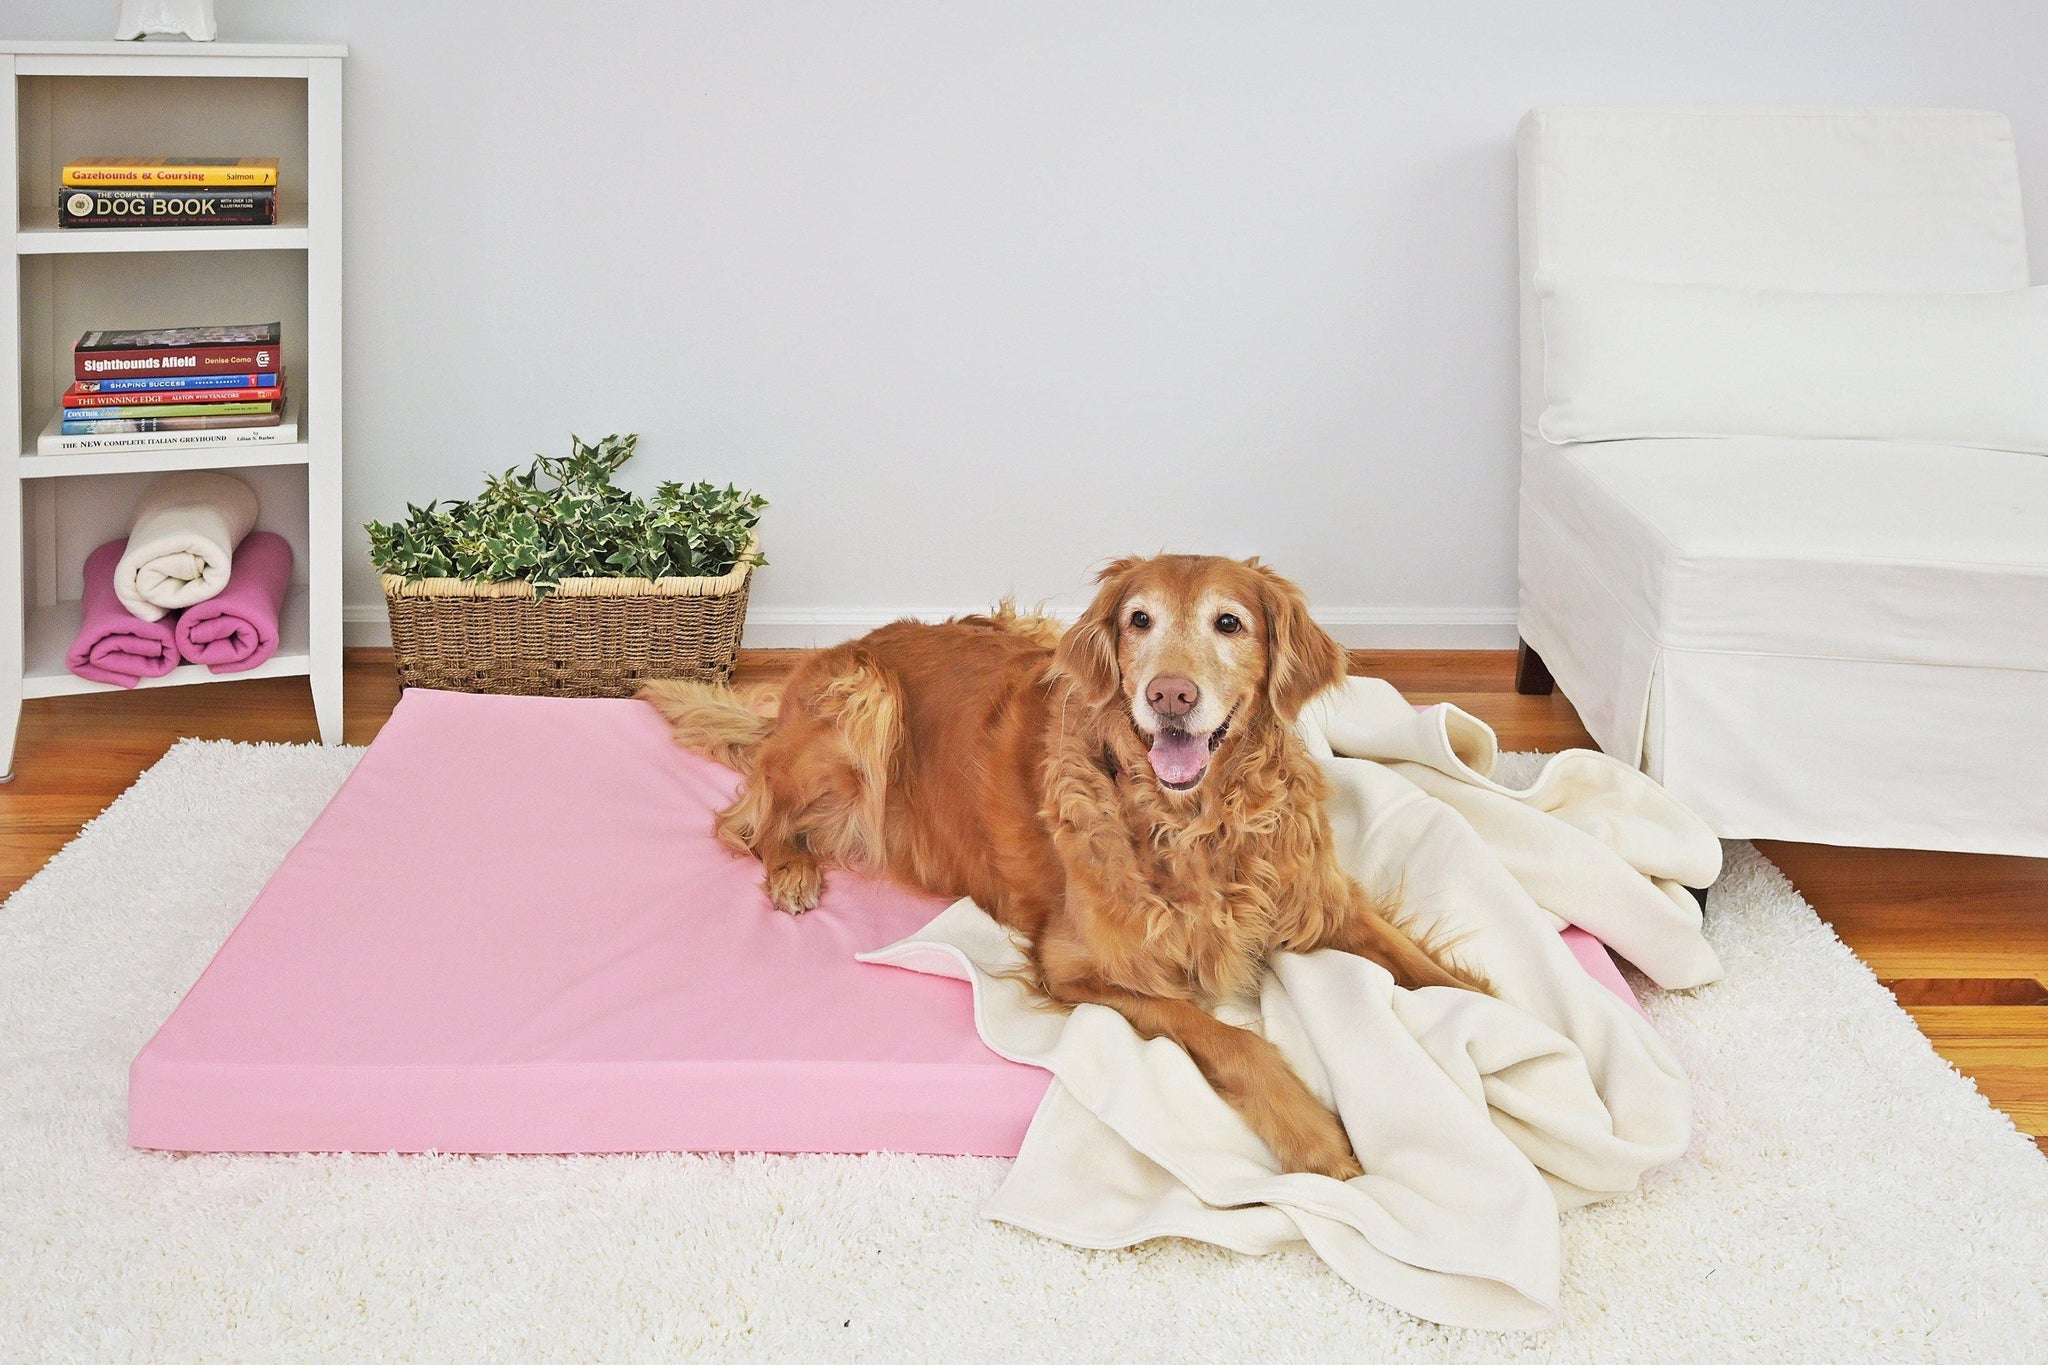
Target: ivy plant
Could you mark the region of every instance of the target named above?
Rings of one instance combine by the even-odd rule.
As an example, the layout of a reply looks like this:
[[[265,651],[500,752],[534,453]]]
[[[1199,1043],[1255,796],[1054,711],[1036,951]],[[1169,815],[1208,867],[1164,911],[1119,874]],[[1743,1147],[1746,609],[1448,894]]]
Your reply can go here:
[[[408,504],[404,519],[366,524],[372,559],[380,571],[409,578],[450,577],[495,583],[525,581],[544,597],[567,577],[722,576],[742,560],[766,499],[728,485],[661,483],[649,499],[614,485],[611,477],[634,453],[637,435],[611,435],[591,445],[573,437],[568,457],[536,456],[529,466],[488,477],[482,492],[469,500]],[[766,562],[757,552],[748,562]]]

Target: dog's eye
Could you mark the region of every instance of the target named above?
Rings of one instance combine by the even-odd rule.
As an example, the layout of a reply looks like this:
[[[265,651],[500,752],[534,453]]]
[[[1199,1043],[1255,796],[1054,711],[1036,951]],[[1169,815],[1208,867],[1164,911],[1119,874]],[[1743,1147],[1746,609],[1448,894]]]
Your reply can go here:
[[[1240,632],[1243,627],[1241,620],[1236,615],[1229,613],[1224,613],[1215,620],[1215,627],[1221,633],[1227,635],[1233,635]]]
[[[1141,610],[1131,612],[1129,623],[1133,629],[1142,631],[1148,629],[1152,623],[1149,614]]]

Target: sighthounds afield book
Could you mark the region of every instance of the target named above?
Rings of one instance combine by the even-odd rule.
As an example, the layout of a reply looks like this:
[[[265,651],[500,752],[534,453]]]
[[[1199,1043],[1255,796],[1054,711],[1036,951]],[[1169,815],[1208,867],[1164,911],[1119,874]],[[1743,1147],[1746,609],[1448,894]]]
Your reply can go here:
[[[132,376],[178,376],[273,372],[281,368],[281,322],[259,324],[86,332],[75,347],[75,378],[85,380]]]

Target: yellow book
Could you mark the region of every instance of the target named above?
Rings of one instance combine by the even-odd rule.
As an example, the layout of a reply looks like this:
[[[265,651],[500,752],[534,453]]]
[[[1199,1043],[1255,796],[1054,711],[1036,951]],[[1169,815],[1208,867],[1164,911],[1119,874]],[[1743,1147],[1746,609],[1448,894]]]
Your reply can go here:
[[[213,186],[274,187],[277,183],[277,162],[275,158],[91,157],[71,161],[63,167],[61,184],[67,187],[134,186]]]

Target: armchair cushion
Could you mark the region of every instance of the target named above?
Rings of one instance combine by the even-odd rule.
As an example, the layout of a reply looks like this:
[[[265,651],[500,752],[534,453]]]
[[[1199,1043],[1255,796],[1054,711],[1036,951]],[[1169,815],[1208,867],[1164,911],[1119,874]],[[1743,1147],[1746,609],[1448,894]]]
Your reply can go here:
[[[1983,293],[1822,293],[1647,282],[1545,268],[1534,277],[1541,315],[1545,401],[1537,429],[1548,442],[1565,443],[1655,437],[1728,436],[1839,438],[1931,442],[2013,451],[2048,451],[2048,287]]]
[[[1843,440],[1714,439],[1621,441],[1565,447],[1525,462],[1524,509],[1602,590],[1594,599],[1546,592],[1544,599],[1595,614],[1620,609],[1641,635],[1662,649],[2048,671],[2048,461],[2039,456],[1939,446]]]

